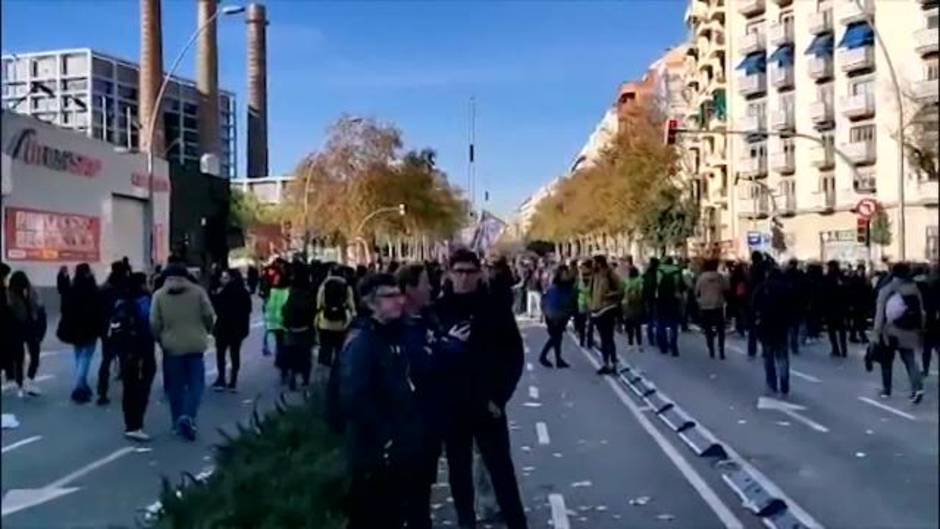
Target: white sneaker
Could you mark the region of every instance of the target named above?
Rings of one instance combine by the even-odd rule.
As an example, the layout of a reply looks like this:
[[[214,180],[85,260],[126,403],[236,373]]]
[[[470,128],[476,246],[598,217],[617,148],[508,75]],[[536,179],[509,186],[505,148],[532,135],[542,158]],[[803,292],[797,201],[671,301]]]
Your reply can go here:
[[[142,442],[147,442],[151,440],[150,436],[141,430],[131,431],[125,432],[125,437],[132,440]]]
[[[22,387],[17,390],[17,394],[18,398],[22,398],[21,399],[25,397],[25,393],[23,388]]]
[[[28,380],[25,381],[24,387],[27,394],[33,396],[41,396],[42,392],[33,380]]]

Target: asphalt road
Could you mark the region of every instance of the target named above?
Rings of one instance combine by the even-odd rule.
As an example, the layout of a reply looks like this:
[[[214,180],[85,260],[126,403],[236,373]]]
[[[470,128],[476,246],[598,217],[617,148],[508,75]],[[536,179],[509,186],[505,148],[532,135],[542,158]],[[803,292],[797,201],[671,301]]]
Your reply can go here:
[[[938,459],[936,374],[927,381],[928,396],[920,406],[911,406],[903,396],[908,388],[903,370],[896,368],[895,397],[885,402],[877,398],[878,373],[865,374],[857,347],[848,360],[830,360],[825,346],[810,347],[794,360],[790,403],[806,407],[789,415],[776,409],[758,409],[757,400],[764,392],[761,360],[747,360],[741,340],[729,339],[729,358],[723,361],[707,359],[702,336],[695,332],[682,335],[680,358],[665,357],[648,346],[644,354],[629,349],[618,335],[620,355],[756,470],[798,510],[805,525],[832,528],[937,528]],[[530,527],[639,528],[756,528],[765,526],[724,482],[713,461],[696,456],[647,406],[612,377],[597,376],[596,353],[580,349],[568,335],[563,343],[570,370],[543,369],[536,360],[547,333],[539,323],[522,321],[527,366],[508,411],[513,453]],[[268,406],[280,392],[270,358],[260,357],[260,326],[255,326],[244,348],[239,394],[207,392],[200,418],[201,434],[196,444],[184,443],[170,434],[168,413],[158,378],[145,424],[155,441],[143,446],[124,441],[119,401],[105,408],[69,403],[72,358],[68,349],[50,340],[41,370],[43,397],[19,400],[9,388],[3,391],[2,412],[15,413],[23,425],[3,432],[2,483],[6,510],[11,489],[41,489],[44,502],[3,516],[4,528],[76,528],[131,527],[140,510],[156,500],[162,475],[176,478],[184,470],[195,474],[210,466],[211,444],[219,439],[215,427],[232,427],[249,415],[254,397]],[[456,526],[445,474],[441,475],[433,505],[437,527]],[[214,356],[207,355],[207,366],[214,367]]]

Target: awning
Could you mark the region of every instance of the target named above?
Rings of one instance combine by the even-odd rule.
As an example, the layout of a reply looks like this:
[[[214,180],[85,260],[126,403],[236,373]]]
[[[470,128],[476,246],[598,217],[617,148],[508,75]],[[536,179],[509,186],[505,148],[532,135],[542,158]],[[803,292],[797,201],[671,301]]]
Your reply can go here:
[[[768,60],[771,62],[775,62],[780,66],[792,66],[794,61],[793,54],[793,45],[785,45],[776,49],[770,56]]]
[[[833,43],[834,39],[832,33],[826,33],[815,37],[805,52],[806,55],[813,55],[817,57],[831,56],[833,52]]]
[[[865,21],[852,23],[848,26],[839,44],[839,48],[855,49],[863,46],[872,45],[874,42],[874,34],[872,29]]]
[[[748,75],[752,75],[758,73],[762,73],[766,71],[766,55],[762,52],[748,54],[737,67],[738,70],[743,70]]]

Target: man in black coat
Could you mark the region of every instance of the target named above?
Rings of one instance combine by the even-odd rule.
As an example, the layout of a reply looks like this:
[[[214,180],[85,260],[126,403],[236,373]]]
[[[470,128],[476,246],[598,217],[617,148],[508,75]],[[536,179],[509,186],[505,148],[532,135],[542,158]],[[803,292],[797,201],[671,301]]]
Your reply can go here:
[[[792,291],[789,283],[774,263],[768,262],[764,264],[767,275],[757,288],[752,299],[753,320],[756,332],[761,342],[763,351],[766,381],[769,389],[772,393],[780,392],[784,395],[789,394],[789,352],[787,346],[787,338],[795,317]]]
[[[345,423],[346,453],[351,480],[350,491],[349,529],[399,529],[403,527],[407,500],[406,492],[412,489],[409,481],[417,478],[415,470],[423,435],[406,357],[403,353],[400,320],[402,313],[402,294],[394,278],[386,273],[365,277],[361,289],[364,303],[369,306],[371,317],[363,320],[341,354],[339,365],[339,398]]]
[[[510,307],[494,298],[488,293],[482,280],[480,259],[470,250],[459,250],[450,258],[449,287],[434,306],[434,313],[442,329],[469,329],[465,340],[450,340],[449,357],[454,358],[455,374],[449,385],[447,399],[452,417],[444,439],[448,456],[451,488],[460,528],[475,528],[473,471],[473,445],[475,441],[492,481],[496,498],[508,529],[524,529],[527,525],[511,457],[509,435],[505,409],[522,374],[523,360],[522,339]]]

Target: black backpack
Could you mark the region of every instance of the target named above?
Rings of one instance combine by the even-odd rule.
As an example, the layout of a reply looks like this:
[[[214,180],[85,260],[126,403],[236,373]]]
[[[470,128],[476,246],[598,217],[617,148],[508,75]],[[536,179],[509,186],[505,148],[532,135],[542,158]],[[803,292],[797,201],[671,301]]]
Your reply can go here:
[[[131,346],[139,341],[145,333],[143,320],[138,303],[134,300],[121,299],[116,302],[114,308],[109,324],[108,333],[108,339],[114,343],[120,345]]]
[[[892,322],[898,329],[905,330],[919,330],[923,327],[922,314],[922,309],[920,299],[915,295],[906,295],[896,294],[900,296],[905,305],[905,309],[901,316]]]
[[[347,316],[346,308],[347,302],[347,286],[344,280],[335,277],[327,279],[324,285],[324,305],[323,314],[325,318],[330,321],[345,321]]]
[[[672,303],[678,301],[678,284],[680,277],[680,272],[668,272],[663,275],[658,284],[657,289],[657,298],[660,303]]]

